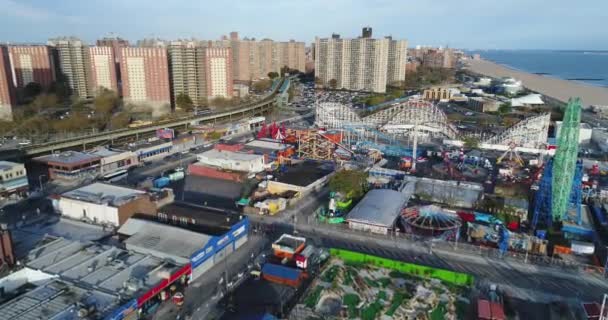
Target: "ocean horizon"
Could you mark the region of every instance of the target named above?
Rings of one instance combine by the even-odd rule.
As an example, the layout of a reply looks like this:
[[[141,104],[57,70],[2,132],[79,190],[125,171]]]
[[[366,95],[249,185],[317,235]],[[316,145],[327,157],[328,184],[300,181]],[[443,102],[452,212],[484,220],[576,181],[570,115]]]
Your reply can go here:
[[[470,50],[464,51],[468,54],[479,54],[482,58],[513,69],[530,73],[567,80],[580,82],[594,86],[608,88],[608,50],[517,50]]]

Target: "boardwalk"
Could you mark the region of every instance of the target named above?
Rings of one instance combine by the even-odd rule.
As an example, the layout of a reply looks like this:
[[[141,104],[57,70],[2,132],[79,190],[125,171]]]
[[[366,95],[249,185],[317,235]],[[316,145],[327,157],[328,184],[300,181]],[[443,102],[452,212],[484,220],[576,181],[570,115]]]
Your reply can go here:
[[[594,105],[608,106],[608,88],[597,87],[578,82],[563,80],[555,78],[528,73],[508,68],[486,60],[468,60],[469,70],[476,73],[498,78],[503,77],[512,77],[522,81],[525,87],[531,90],[567,103],[568,98],[575,96],[581,97],[585,106]]]

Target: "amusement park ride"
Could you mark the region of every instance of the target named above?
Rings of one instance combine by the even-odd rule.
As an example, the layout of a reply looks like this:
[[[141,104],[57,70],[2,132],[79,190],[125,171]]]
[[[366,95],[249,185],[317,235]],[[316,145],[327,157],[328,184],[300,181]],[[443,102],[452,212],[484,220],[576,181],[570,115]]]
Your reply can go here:
[[[532,225],[535,230],[541,222],[546,227],[551,227],[554,221],[569,221],[581,226],[582,220],[581,210],[582,194],[582,185],[583,169],[582,162],[577,160],[578,152],[578,143],[581,112],[581,102],[579,98],[571,98],[566,108],[563,122],[558,139],[558,146],[554,158],[546,163],[535,199],[534,210]]]

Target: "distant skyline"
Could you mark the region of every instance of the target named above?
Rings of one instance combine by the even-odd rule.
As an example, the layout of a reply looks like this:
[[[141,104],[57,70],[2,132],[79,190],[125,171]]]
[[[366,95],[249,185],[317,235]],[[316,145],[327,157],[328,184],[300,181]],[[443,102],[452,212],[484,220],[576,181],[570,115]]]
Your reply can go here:
[[[292,39],[310,44],[315,36],[327,37],[336,32],[345,37],[357,37],[363,26],[372,26],[374,38],[391,35],[395,38],[408,40],[410,47],[421,45],[445,46],[469,49],[546,49],[569,50],[608,50],[608,28],[604,26],[608,13],[608,1],[602,0],[573,1],[569,0],[520,0],[498,1],[476,0],[394,0],[226,0],[220,1],[198,0],[147,1],[141,0],[56,0],[0,0],[0,42],[33,42],[44,43],[49,38],[60,36],[76,36],[89,43],[112,33],[133,42],[144,38],[157,37],[170,40],[180,38],[216,39],[233,31],[238,31],[241,37],[269,38],[283,41]]]

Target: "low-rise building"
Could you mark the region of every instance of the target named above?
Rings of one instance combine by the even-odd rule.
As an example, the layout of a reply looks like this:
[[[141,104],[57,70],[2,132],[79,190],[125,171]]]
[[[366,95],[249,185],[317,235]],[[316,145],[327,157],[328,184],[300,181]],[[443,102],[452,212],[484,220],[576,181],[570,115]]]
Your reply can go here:
[[[138,162],[148,162],[162,159],[163,158],[174,153],[173,148],[173,144],[171,141],[167,141],[156,138],[154,138],[142,143],[138,143],[130,144],[127,148],[128,150],[136,153],[138,158]]]
[[[541,94],[531,94],[511,99],[511,106],[514,107],[534,107],[543,106],[544,102]]]
[[[249,230],[249,222],[247,217],[241,216],[242,218],[219,232],[210,234],[170,225],[160,222],[143,219],[131,218],[118,230],[119,236],[128,237],[124,242],[127,250],[157,257],[166,260],[173,261],[179,264],[191,264],[191,279],[193,280],[199,277],[212,267],[225,259],[234,251],[246,243]],[[181,226],[187,226],[186,222]]]
[[[43,165],[48,172],[48,176],[49,180],[53,180],[74,181],[89,178],[94,178],[98,176],[100,172],[101,161],[101,157],[96,155],[75,151],[64,151],[66,152],[56,153],[39,157],[33,159],[34,161]]]
[[[423,92],[423,97],[425,100],[432,101],[441,101],[441,100],[445,101],[450,100],[455,93],[459,93],[460,92],[456,89],[452,88],[440,87],[436,87],[432,88],[426,89]]]
[[[151,214],[155,214],[157,209],[155,204],[147,193],[143,191],[102,183],[94,183],[62,194],[57,202],[57,209],[63,215],[75,219],[88,221],[97,224],[101,224],[115,226],[119,226],[126,222],[128,218],[137,213],[145,212]]]
[[[173,285],[182,286],[186,284],[191,273],[191,263],[180,264],[156,257],[89,241],[74,241],[63,238],[46,237],[22,260],[25,267],[1,280],[3,288],[11,287],[8,293],[26,292],[0,305],[1,319],[135,319],[148,314],[149,307],[157,305],[160,300],[159,295]],[[35,289],[23,290],[25,286],[35,286]]]
[[[592,128],[589,124],[581,122],[579,128],[579,143],[587,143],[591,142],[593,133],[593,129]],[[562,125],[563,121],[556,121],[555,124],[555,137],[559,137],[561,130]]]
[[[96,149],[89,153],[90,154],[101,158],[100,165],[100,174],[105,175],[122,170],[125,170],[131,167],[136,166],[139,164],[138,158],[137,154],[131,151],[127,151],[117,150],[101,147]]]
[[[485,97],[470,97],[469,100],[469,108],[475,111],[480,112],[497,112],[501,104],[501,102],[497,100]]]
[[[395,223],[401,212],[407,204],[414,188],[410,188],[412,192],[404,193],[398,191],[387,189],[375,189],[368,192],[365,196],[348,214],[346,220],[350,228],[356,230],[367,231],[382,234],[388,234],[394,227]]]
[[[287,165],[272,179],[267,181],[267,191],[273,194],[281,194],[290,191],[297,192],[301,197],[313,191],[321,189],[328,181],[334,171],[333,166],[312,161],[304,162],[292,165]]]
[[[252,173],[262,172],[266,168],[264,160],[264,156],[260,155],[218,150],[213,149],[197,155],[197,159],[201,164],[226,170],[240,171]]]
[[[249,94],[249,86],[245,84],[234,84],[233,87],[233,95],[234,97],[243,98],[247,97]]]
[[[26,170],[23,164],[5,161],[0,161],[0,198],[4,198],[13,194],[17,194],[22,193],[27,191],[29,187]]]

